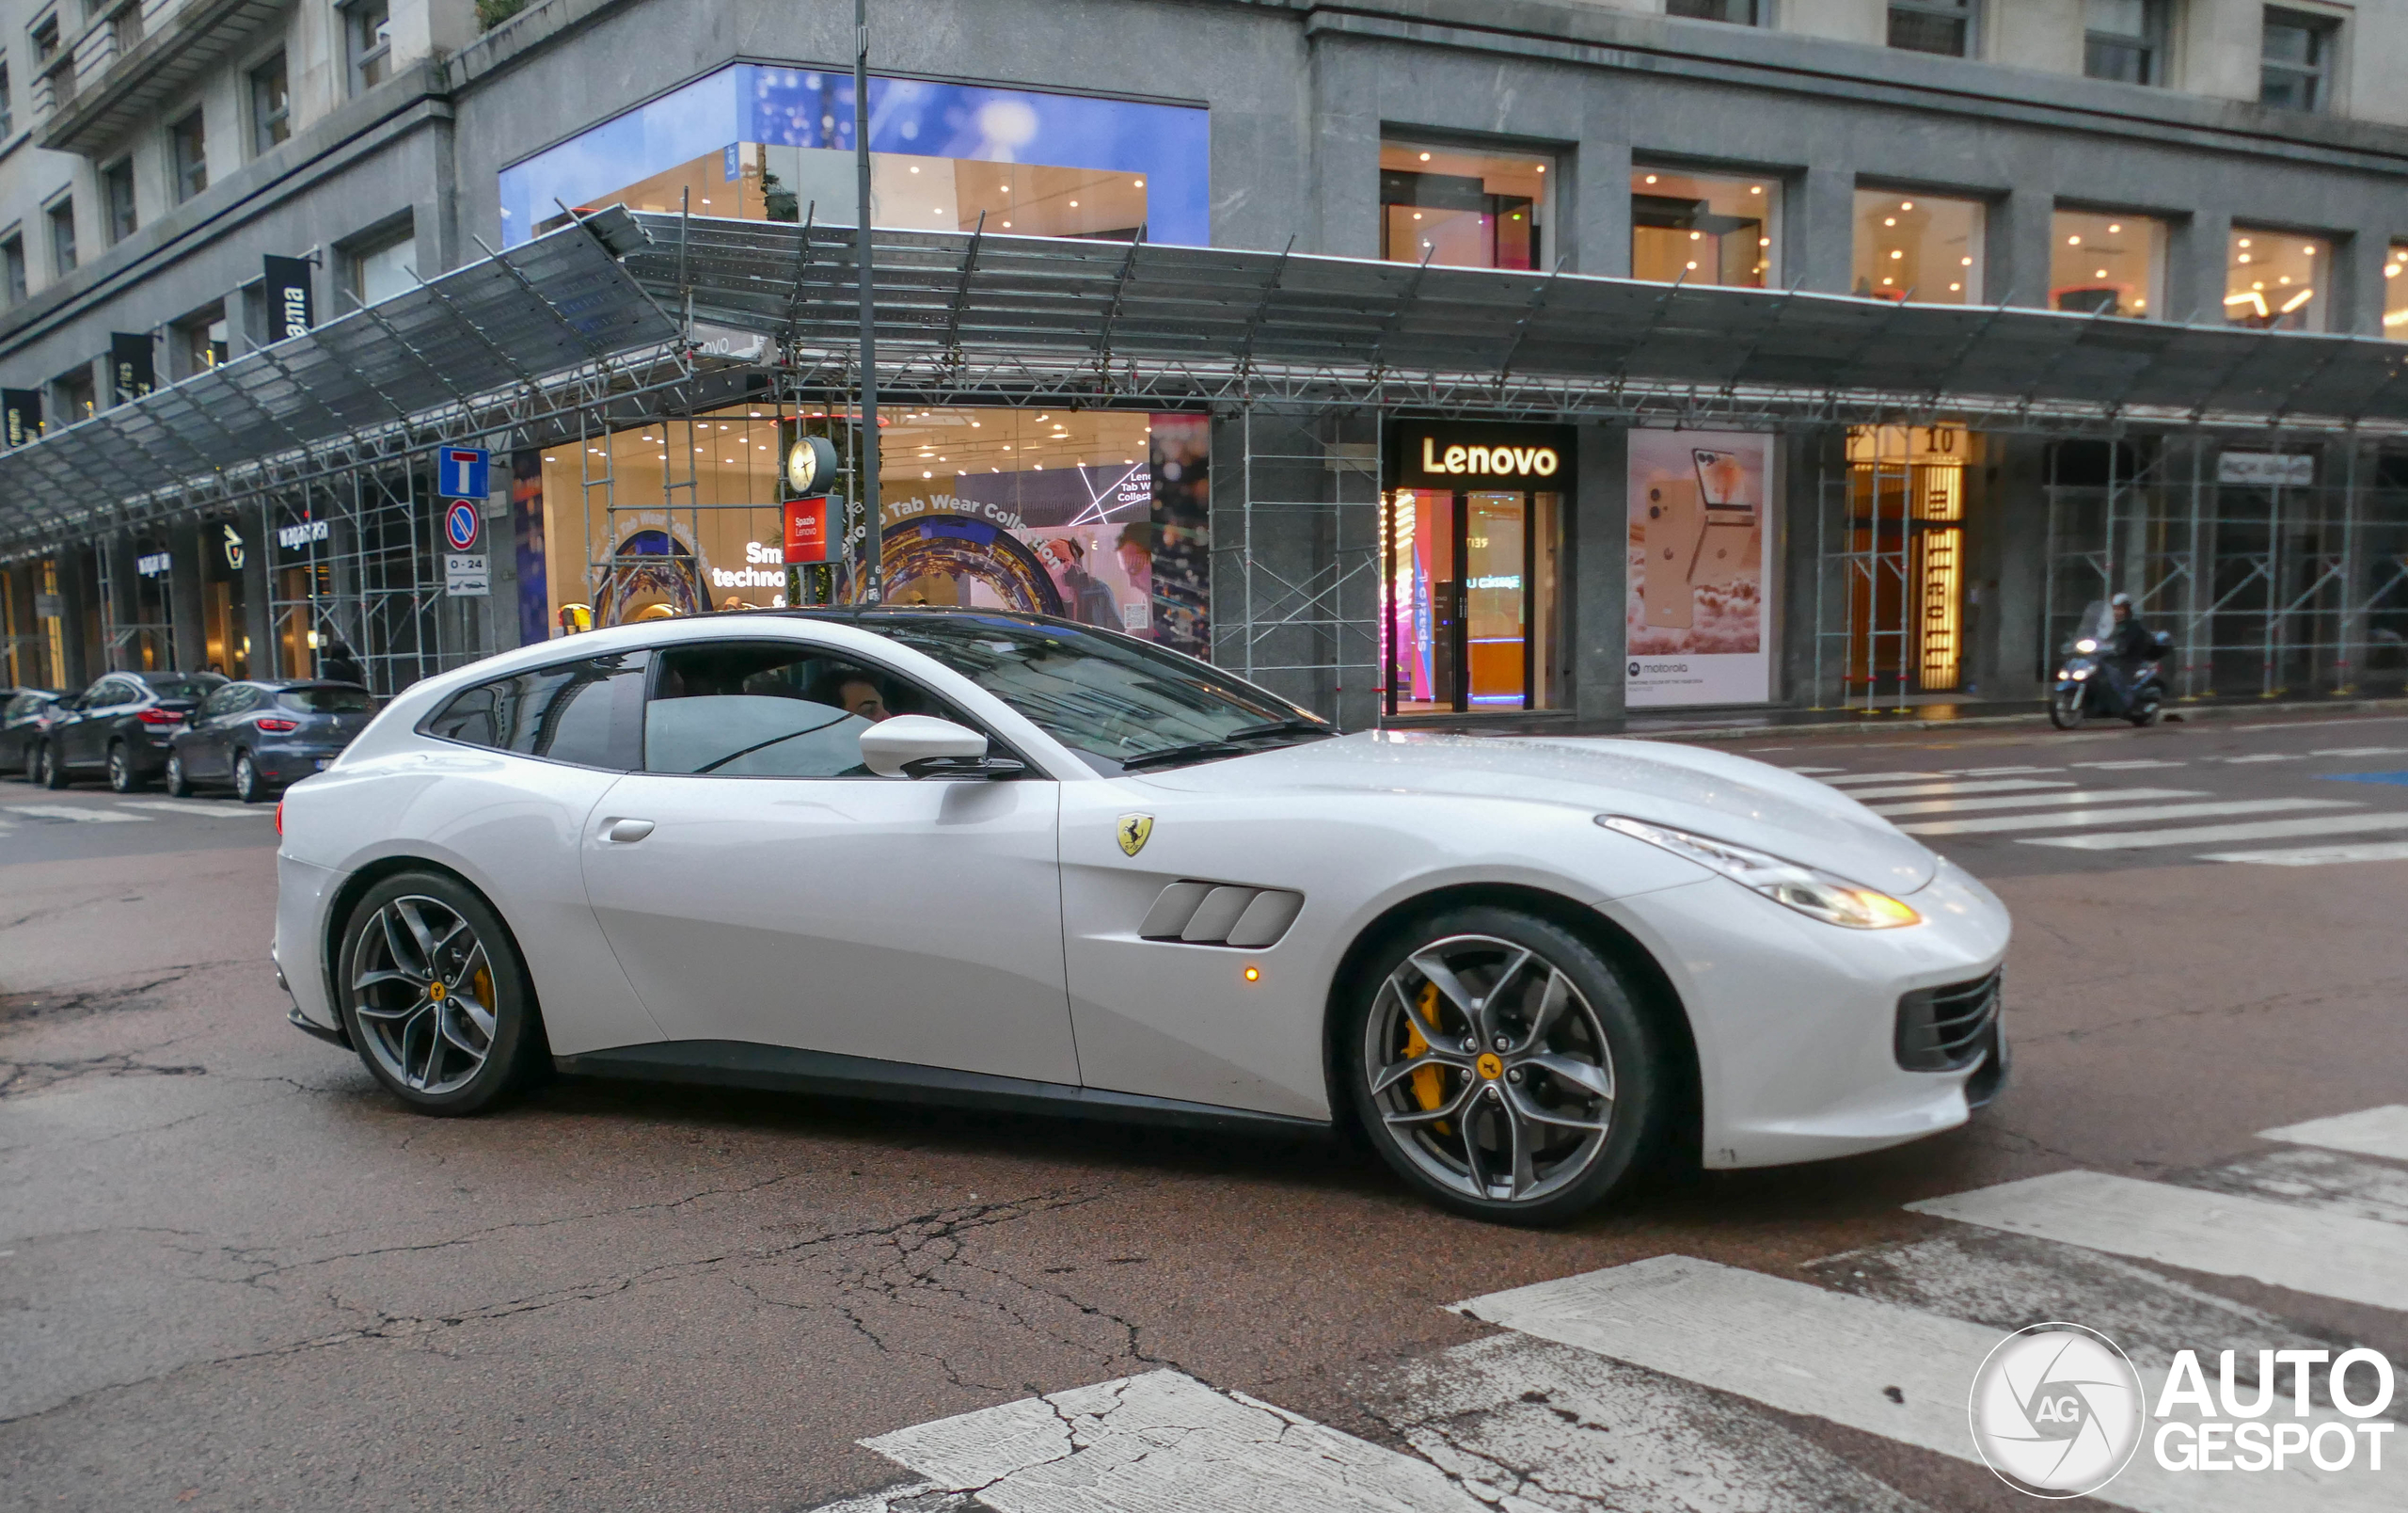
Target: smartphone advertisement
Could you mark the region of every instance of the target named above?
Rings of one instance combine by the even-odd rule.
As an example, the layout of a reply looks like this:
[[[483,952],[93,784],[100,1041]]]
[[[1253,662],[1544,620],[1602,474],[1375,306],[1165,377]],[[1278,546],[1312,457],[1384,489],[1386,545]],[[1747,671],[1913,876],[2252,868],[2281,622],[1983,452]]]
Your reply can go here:
[[[1629,434],[1626,706],[1633,708],[1758,703],[1770,699],[1766,545],[1773,438],[1765,434],[1633,429]]]

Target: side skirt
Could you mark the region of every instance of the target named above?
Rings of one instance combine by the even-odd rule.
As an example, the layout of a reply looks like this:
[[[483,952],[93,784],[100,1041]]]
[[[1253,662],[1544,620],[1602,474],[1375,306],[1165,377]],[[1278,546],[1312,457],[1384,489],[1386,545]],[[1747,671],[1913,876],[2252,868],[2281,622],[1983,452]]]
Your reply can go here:
[[[1323,1136],[1332,1129],[1331,1122],[1156,1097],[837,1054],[734,1041],[677,1041],[554,1057],[555,1068],[566,1075],[648,1080],[1106,1120],[1213,1131]]]

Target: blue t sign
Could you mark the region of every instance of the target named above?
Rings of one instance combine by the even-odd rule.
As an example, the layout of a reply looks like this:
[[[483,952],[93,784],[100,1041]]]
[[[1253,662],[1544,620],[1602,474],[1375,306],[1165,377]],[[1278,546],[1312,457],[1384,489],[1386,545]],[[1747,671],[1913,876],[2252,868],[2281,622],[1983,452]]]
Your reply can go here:
[[[483,499],[488,492],[488,453],[485,449],[447,447],[439,450],[437,455],[438,492],[441,497]]]

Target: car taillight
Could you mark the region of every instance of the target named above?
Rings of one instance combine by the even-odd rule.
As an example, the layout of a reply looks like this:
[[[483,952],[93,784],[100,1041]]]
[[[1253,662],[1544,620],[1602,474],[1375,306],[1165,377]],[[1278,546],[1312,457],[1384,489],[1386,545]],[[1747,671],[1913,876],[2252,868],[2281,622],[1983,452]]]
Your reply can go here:
[[[299,728],[299,723],[293,720],[271,717],[259,719],[256,723],[257,728],[263,731],[280,733],[293,731]]]
[[[148,709],[138,712],[135,717],[139,723],[153,725],[174,725],[182,723],[184,716],[180,712],[158,709]]]
[[[280,838],[284,832],[283,818],[284,801],[279,800],[276,806],[274,814],[274,821],[277,833]]]

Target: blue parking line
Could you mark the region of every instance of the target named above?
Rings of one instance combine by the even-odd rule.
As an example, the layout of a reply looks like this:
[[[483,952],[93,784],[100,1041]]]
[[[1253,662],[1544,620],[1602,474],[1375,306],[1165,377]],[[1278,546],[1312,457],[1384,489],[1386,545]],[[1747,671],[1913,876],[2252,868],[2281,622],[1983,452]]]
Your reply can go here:
[[[2408,771],[2383,772],[2344,774],[2321,774],[2324,780],[2384,784],[2408,786]]]

